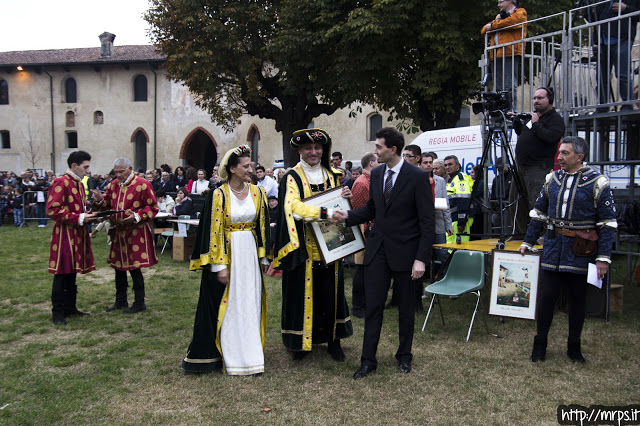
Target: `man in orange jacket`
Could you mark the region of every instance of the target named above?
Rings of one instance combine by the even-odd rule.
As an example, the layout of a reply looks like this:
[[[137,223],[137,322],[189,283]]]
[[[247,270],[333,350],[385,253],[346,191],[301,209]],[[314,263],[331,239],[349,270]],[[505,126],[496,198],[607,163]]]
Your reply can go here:
[[[482,35],[488,34],[491,47],[517,41],[526,38],[527,11],[523,8],[517,7],[517,0],[498,0],[498,6],[500,12],[495,19],[484,26],[481,31]],[[512,92],[512,110],[517,110],[517,83],[519,76],[519,67],[524,48],[522,43],[516,43],[489,50],[489,59],[492,63],[492,67],[495,79],[494,90],[499,91],[507,90]]]

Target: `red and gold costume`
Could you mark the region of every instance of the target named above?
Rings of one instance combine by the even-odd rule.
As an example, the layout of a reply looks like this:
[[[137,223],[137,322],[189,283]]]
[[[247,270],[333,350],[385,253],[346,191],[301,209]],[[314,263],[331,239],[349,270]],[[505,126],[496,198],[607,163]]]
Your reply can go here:
[[[54,180],[49,190],[46,210],[48,215],[55,223],[53,228],[50,249],[50,255],[48,271],[53,274],[87,273],[95,269],[94,261],[87,227],[80,222],[81,217],[85,212],[86,197],[84,186],[79,178],[68,171],[66,174]]]
[[[98,204],[98,208],[102,210],[129,210],[138,215],[140,221],[136,223],[125,224],[121,221],[129,215],[125,212],[116,214],[112,216],[115,226],[112,230],[112,242],[110,251],[108,255],[108,262],[115,270],[127,271],[155,265],[158,261],[156,255],[153,235],[149,223],[160,211],[150,182],[142,178],[136,176],[132,173],[122,185],[118,179],[114,180],[107,186],[102,203]]]

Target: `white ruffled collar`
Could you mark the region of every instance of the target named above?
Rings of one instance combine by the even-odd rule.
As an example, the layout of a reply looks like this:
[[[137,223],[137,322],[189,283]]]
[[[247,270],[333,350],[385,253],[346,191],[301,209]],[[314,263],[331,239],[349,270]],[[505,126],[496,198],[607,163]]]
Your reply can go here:
[[[66,173],[70,175],[75,179],[79,181],[82,181],[82,178],[81,178],[77,175],[70,170],[72,169],[67,169]]]
[[[304,161],[305,160],[300,159],[300,163],[309,183],[316,185],[324,183],[326,179],[325,178],[324,168],[322,166],[320,162],[313,166]]]

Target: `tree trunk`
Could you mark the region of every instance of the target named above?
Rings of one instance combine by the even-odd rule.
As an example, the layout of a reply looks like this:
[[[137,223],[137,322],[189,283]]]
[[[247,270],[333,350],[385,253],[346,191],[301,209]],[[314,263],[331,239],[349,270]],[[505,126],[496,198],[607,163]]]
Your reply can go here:
[[[293,123],[289,122],[281,126],[282,138],[283,159],[285,168],[292,167],[299,162],[299,155],[297,151],[292,149],[290,143],[294,131],[305,128],[305,126],[300,127],[300,125]]]

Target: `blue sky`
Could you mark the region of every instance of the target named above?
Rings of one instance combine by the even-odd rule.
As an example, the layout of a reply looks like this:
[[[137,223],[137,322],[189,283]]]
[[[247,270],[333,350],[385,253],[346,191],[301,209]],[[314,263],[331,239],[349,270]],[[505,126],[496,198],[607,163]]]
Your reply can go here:
[[[106,30],[116,35],[114,45],[151,44],[150,39],[145,35],[149,25],[143,20],[142,15],[150,6],[147,0],[23,0],[0,0],[0,13],[2,17],[2,24],[0,28],[0,51],[32,50],[95,47],[101,45],[97,36]]]

